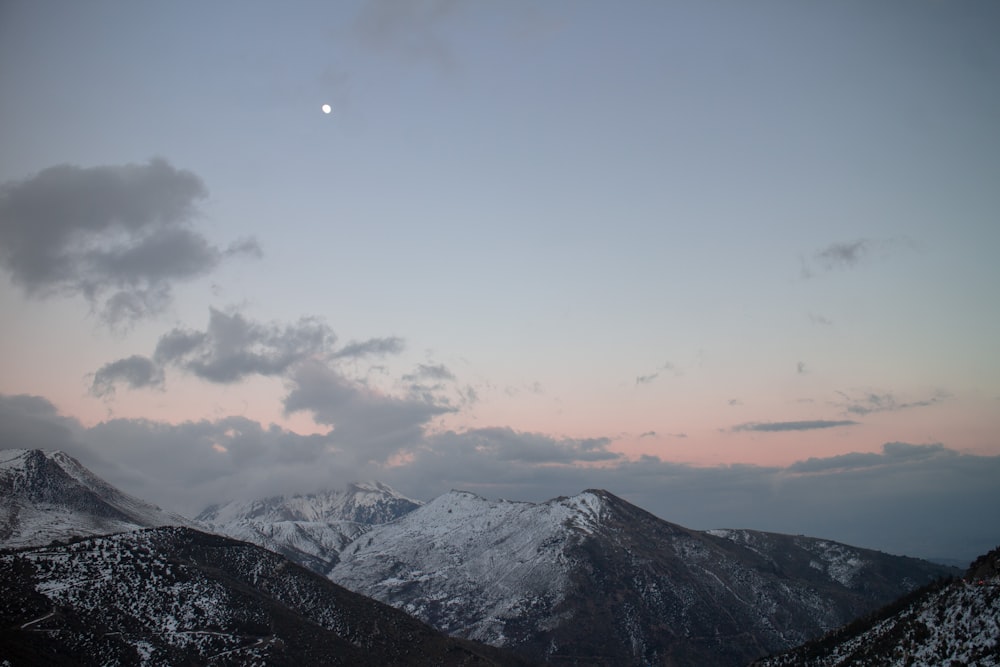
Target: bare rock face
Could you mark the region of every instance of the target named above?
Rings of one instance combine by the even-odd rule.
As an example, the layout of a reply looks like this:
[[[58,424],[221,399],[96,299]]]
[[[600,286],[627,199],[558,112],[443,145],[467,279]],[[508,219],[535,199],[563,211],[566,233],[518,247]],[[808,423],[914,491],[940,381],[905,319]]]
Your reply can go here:
[[[974,581],[994,579],[1000,575],[1000,546],[976,559],[970,566],[966,575],[967,580]]]
[[[376,526],[346,547],[330,576],[338,583],[407,611],[447,633],[508,648],[531,659],[555,663],[577,660],[587,664],[743,665],[763,655],[795,646],[876,608],[950,571],[942,566],[812,538],[736,530],[700,532],[666,522],[605,491],[593,490],[539,504],[487,500],[465,492],[450,492],[388,524]]]

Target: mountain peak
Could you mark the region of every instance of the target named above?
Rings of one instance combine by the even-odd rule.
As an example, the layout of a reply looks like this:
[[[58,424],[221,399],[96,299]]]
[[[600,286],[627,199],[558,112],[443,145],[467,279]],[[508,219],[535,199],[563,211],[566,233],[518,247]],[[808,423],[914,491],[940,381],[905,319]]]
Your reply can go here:
[[[122,492],[96,476],[73,457],[61,451],[17,449],[0,451],[0,544],[7,547],[42,545],[56,539],[134,530],[138,528],[168,525],[188,525],[187,520]]]
[[[391,523],[373,527],[345,548],[329,576],[336,582],[416,615],[444,632],[512,649],[534,659],[550,663],[581,656],[600,656],[610,664],[745,664],[767,650],[793,646],[903,593],[945,570],[932,564],[801,538],[763,534],[752,536],[708,534],[666,522],[603,489],[589,489],[571,497],[562,496],[540,503],[488,500],[467,491],[450,491]]]
[[[350,521],[367,524],[388,521],[420,505],[419,501],[408,498],[388,485],[380,482],[351,482],[344,491],[329,489],[312,493],[280,495],[246,501],[232,501],[208,507],[197,516],[198,521],[216,524],[229,524],[241,521],[273,522],[278,521],[300,521],[323,522]]]
[[[353,482],[343,490],[329,490],[306,494],[276,496],[249,501],[235,501],[207,508],[196,518],[206,529],[268,548],[323,574],[336,564],[340,552],[348,543],[373,525],[389,522],[420,506],[419,502],[406,497],[383,482]]]

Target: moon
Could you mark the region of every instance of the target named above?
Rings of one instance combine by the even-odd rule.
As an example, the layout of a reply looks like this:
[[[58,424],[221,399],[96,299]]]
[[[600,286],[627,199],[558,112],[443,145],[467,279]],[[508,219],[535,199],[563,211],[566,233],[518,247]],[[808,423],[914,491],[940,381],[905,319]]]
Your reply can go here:
[[[332,110],[332,109],[331,105],[327,104],[323,104],[321,108],[322,112],[325,114],[330,114]]]

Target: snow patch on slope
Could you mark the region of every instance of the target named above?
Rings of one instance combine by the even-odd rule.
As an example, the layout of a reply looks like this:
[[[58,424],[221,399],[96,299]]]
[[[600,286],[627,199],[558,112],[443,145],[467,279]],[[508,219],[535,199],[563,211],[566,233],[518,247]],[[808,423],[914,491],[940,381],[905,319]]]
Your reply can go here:
[[[503,500],[490,501],[469,492],[451,491],[394,522],[373,528],[345,549],[329,577],[344,586],[396,606],[447,632],[501,646],[506,644],[505,627],[523,617],[527,611],[551,610],[561,601],[568,586],[570,565],[564,551],[567,544],[591,532],[600,522],[603,500],[591,492],[538,504]]]
[[[849,588],[857,581],[860,574],[870,563],[864,558],[860,549],[832,541],[812,538],[795,538],[795,546],[812,554],[809,566],[822,573],[831,580]],[[713,529],[704,532],[739,544],[769,560],[773,560],[772,556],[773,548],[767,544],[771,533],[741,529]]]
[[[325,574],[336,564],[342,549],[372,525],[390,521],[420,506],[420,502],[406,497],[384,484],[377,482],[352,483],[345,491],[328,491],[312,494],[279,496],[249,501],[237,501],[211,507],[199,514],[198,521],[206,530],[249,542],[282,554],[315,571]]]

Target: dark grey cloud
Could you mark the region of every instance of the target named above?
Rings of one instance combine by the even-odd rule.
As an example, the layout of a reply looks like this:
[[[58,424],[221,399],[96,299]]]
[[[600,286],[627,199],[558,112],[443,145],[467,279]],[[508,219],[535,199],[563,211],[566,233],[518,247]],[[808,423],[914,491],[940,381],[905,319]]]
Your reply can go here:
[[[844,392],[837,392],[844,399],[837,403],[848,414],[860,416],[882,412],[890,412],[921,407],[927,407],[941,403],[951,395],[947,392],[939,390],[926,399],[907,401],[898,400],[891,392],[878,393],[874,392],[865,392],[858,394],[850,395]]]
[[[302,411],[308,412],[317,423],[332,426],[334,440],[359,461],[383,462],[422,441],[427,426],[434,417],[455,411],[455,408],[426,395],[397,397],[381,393],[348,378],[333,368],[319,361],[311,360],[296,366],[289,375],[289,391],[283,403],[286,414]]]
[[[25,180],[0,185],[0,265],[10,273],[12,280],[30,296],[83,295],[108,325],[126,324],[162,311],[170,302],[172,284],[206,275],[228,256],[261,254],[255,240],[243,239],[224,249],[213,245],[190,225],[198,212],[197,203],[206,196],[206,187],[194,173],[176,169],[160,158],[147,163],[84,168],[71,165],[52,166]]]
[[[237,312],[227,313],[212,308],[207,329],[203,331],[175,329],[160,338],[153,357],[158,364],[175,366],[199,378],[216,383],[233,383],[252,375],[275,376],[284,375],[292,365],[305,359],[328,354],[336,338],[329,326],[315,318],[303,318],[291,325],[266,324],[253,321]]]
[[[803,374],[807,373],[806,363],[799,361],[796,363],[797,374]]]
[[[163,370],[150,358],[138,355],[134,355],[104,365],[95,374],[90,390],[92,394],[102,397],[113,395],[117,384],[122,383],[133,389],[152,387],[162,388],[164,384],[164,377]]]
[[[113,395],[116,387],[123,385],[132,389],[165,386],[164,370],[171,366],[203,380],[219,384],[232,384],[253,376],[290,377],[295,366],[308,360],[324,365],[369,356],[383,356],[400,352],[404,347],[404,341],[398,337],[376,338],[352,343],[335,351],[336,336],[330,327],[318,318],[304,317],[292,324],[266,323],[255,321],[237,311],[226,312],[210,307],[208,324],[205,330],[176,328],[161,336],[151,357],[136,355],[105,364],[94,375],[90,393],[105,397]],[[444,366],[420,365],[416,375],[403,378],[425,377],[455,379]],[[473,389],[458,392],[464,401],[476,397]],[[423,387],[424,391],[433,393],[437,388]],[[422,387],[413,384],[411,394]]]
[[[834,243],[817,252],[815,257],[822,267],[828,270],[853,267],[869,252],[871,242],[865,238],[849,242]]]
[[[397,337],[384,337],[382,338],[374,338],[358,342],[351,342],[333,354],[333,358],[357,358],[371,356],[379,357],[401,353],[405,347],[404,339]]]
[[[745,465],[693,466],[669,462],[652,455],[629,461],[613,452],[608,438],[572,439],[498,428],[431,433],[419,428],[411,432],[391,465],[351,451],[366,444],[355,426],[351,438],[338,435],[339,425],[327,434],[303,435],[240,417],[171,424],[149,420],[115,419],[88,428],[60,414],[50,402],[37,396],[0,396],[0,448],[33,447],[64,449],[121,489],[190,516],[212,502],[339,487],[354,479],[381,479],[414,498],[426,500],[456,487],[496,498],[536,501],[602,487],[669,521],[695,529],[746,528],[821,537],[895,553],[926,557],[972,558],[1000,544],[999,529],[983,519],[982,508],[1000,505],[1000,456],[979,456],[958,452],[940,444],[886,443],[879,451],[810,458],[786,467]],[[354,400],[379,403],[378,394]],[[327,377],[316,382],[338,384],[338,379]],[[341,392],[348,397],[357,395],[350,387]]]
[[[49,401],[43,397],[30,395],[0,395],[0,448],[57,448],[73,439],[73,431],[77,423],[73,420],[60,417],[57,408]]]
[[[926,460],[941,456],[955,456],[954,452],[948,450],[940,443],[925,445],[913,445],[906,443],[893,442],[884,444],[881,453],[851,453],[823,458],[812,458],[792,464],[786,470],[796,473],[816,473],[840,470],[857,470],[887,465]]]
[[[759,432],[779,432],[812,430],[855,425],[859,422],[848,420],[808,420],[804,421],[770,422],[753,422],[732,426],[731,431],[738,432],[744,431]]]
[[[329,357],[336,336],[326,324],[315,318],[301,318],[297,323],[289,325],[256,322],[237,312],[227,313],[210,307],[208,327],[203,331],[176,328],[161,336],[155,348],[152,358],[136,355],[105,364],[94,375],[90,393],[100,396],[113,396],[116,386],[123,384],[132,389],[165,386],[164,368],[174,367],[201,379],[218,384],[231,384],[252,376],[283,376],[295,364],[305,359]]]
[[[643,433],[639,435],[639,439],[653,437],[657,437],[657,432],[652,430]]]
[[[814,277],[817,270],[827,272],[850,269],[859,266],[868,261],[869,257],[877,253],[883,260],[901,249],[913,249],[917,245],[905,236],[886,239],[858,239],[851,241],[833,243],[815,252],[809,262],[802,258],[801,277],[807,279]],[[832,324],[828,319],[810,314],[813,323],[827,325]]]

